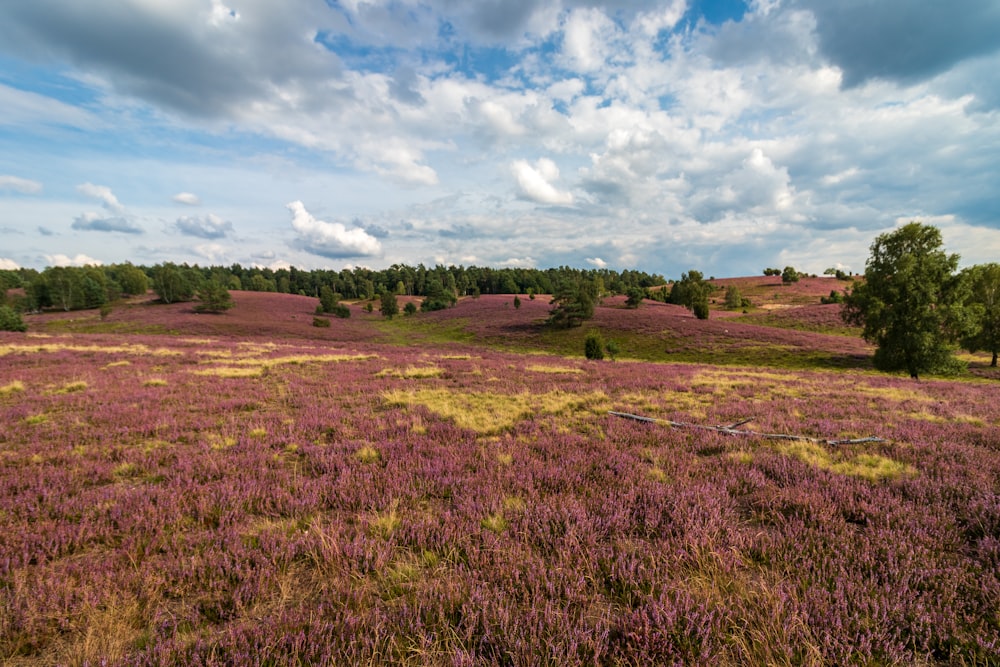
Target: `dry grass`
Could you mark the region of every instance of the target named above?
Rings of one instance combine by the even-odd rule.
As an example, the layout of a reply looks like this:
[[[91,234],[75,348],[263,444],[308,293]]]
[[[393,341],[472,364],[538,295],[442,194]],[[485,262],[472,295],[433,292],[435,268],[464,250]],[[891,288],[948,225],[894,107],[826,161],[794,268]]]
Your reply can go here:
[[[525,370],[532,372],[548,374],[583,374],[584,370],[575,367],[555,366],[551,365],[533,364],[525,367]]]
[[[1,387],[0,388],[0,396],[18,393],[25,391],[25,385],[20,381],[13,381]]]
[[[164,379],[160,378],[150,378],[141,383],[146,387],[154,387],[167,386],[168,382]]]
[[[422,406],[444,418],[453,420],[458,426],[484,434],[501,432],[511,427],[517,422],[537,414],[563,414],[582,411],[593,412],[605,412],[608,408],[608,397],[601,391],[578,394],[556,391],[540,394],[523,393],[512,395],[454,391],[446,389],[423,389],[406,391],[398,390],[384,393],[383,397],[389,404],[409,407]]]
[[[403,369],[389,368],[384,369],[376,374],[376,377],[393,377],[407,379],[424,379],[428,378],[439,377],[445,372],[442,368],[435,366],[409,366]]]
[[[840,458],[833,455],[820,444],[806,441],[792,441],[767,445],[772,449],[784,455],[789,456],[817,468],[848,476],[858,477],[872,481],[888,480],[916,474],[916,470],[909,465],[875,454],[862,454],[849,458]]]

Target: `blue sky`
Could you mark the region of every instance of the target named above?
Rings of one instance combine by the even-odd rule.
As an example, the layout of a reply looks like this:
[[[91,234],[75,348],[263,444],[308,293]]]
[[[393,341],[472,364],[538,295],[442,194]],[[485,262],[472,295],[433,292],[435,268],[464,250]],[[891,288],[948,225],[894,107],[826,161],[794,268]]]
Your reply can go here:
[[[403,263],[636,268],[675,277],[692,268],[719,277],[754,274],[771,265],[819,273],[830,266],[862,271],[873,237],[915,218],[936,225],[964,265],[1000,260],[1000,4],[992,0],[921,3],[908,0],[597,1],[591,0],[284,0],[5,0],[0,6],[0,268],[132,261],[335,268]]]

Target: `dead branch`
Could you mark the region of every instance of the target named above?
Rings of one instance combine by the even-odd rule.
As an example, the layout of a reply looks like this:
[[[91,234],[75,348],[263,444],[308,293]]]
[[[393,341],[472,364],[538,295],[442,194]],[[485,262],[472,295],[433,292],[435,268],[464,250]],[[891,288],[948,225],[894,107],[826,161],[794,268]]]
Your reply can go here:
[[[832,445],[856,444],[874,442],[884,442],[885,440],[875,436],[855,439],[825,439],[793,434],[767,433],[738,428],[754,420],[751,417],[726,426],[721,425],[713,426],[668,420],[614,411],[609,411],[610,415],[647,423],[656,423],[665,424],[674,428],[686,428],[718,432],[728,435],[756,437],[768,439],[804,441],[820,444]]]

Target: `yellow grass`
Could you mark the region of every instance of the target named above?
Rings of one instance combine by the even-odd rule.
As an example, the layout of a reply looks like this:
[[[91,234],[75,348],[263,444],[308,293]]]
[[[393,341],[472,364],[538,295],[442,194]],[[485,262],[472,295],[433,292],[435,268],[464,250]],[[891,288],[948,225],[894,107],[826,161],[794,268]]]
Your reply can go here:
[[[59,389],[54,391],[55,394],[63,394],[74,393],[86,390],[88,386],[87,382],[83,381],[74,381],[65,385]]]
[[[365,445],[355,451],[354,455],[356,459],[363,463],[368,464],[376,463],[381,460],[381,454],[378,449],[370,445]]]
[[[383,393],[383,397],[389,404],[410,407],[420,405],[444,418],[453,420],[458,426],[481,433],[496,433],[509,428],[519,421],[537,414],[563,414],[582,411],[593,412],[605,412],[608,407],[608,397],[601,391],[583,394],[555,391],[542,394],[523,393],[512,395],[457,391],[445,389],[422,389],[408,391],[398,390]]]
[[[450,355],[440,355],[438,359],[447,360],[469,360],[473,357],[468,354],[452,354]]]
[[[875,454],[860,454],[851,458],[842,459],[833,455],[820,444],[806,441],[791,441],[768,446],[780,453],[797,459],[811,466],[847,476],[859,477],[872,481],[878,481],[916,474],[916,470],[909,465]]]
[[[26,389],[22,381],[13,381],[8,384],[0,387],[0,396],[5,395],[22,392]]]
[[[218,367],[199,370],[192,370],[191,373],[202,376],[213,376],[229,378],[257,377],[263,374],[264,366],[256,366],[254,367]]]
[[[108,354],[123,353],[138,356],[181,356],[182,352],[165,348],[150,348],[143,344],[125,345],[80,345],[56,343],[45,343],[33,345],[11,344],[0,346],[0,356],[14,354],[53,353],[62,351],[104,353]]]
[[[436,366],[426,366],[420,367],[410,366],[403,369],[389,368],[384,369],[376,374],[376,377],[394,377],[408,379],[420,379],[438,377],[444,373],[444,369]]]
[[[525,370],[533,372],[549,374],[582,374],[585,372],[578,368],[573,367],[557,366],[550,365],[534,364],[525,367]]]
[[[165,386],[169,383],[165,379],[159,378],[149,378],[143,382],[143,386],[150,387],[154,387]]]
[[[103,367],[103,369],[107,369],[111,368],[128,366],[131,365],[131,362],[127,360],[120,360],[118,361],[110,362]]]

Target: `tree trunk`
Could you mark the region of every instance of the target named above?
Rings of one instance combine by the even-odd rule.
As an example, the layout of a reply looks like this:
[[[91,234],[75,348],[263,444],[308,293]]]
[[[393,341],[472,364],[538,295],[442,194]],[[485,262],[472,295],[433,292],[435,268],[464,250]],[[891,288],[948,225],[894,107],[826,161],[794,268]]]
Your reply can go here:
[[[998,363],[998,353],[995,349],[993,352],[992,358],[991,367],[997,367]]]

